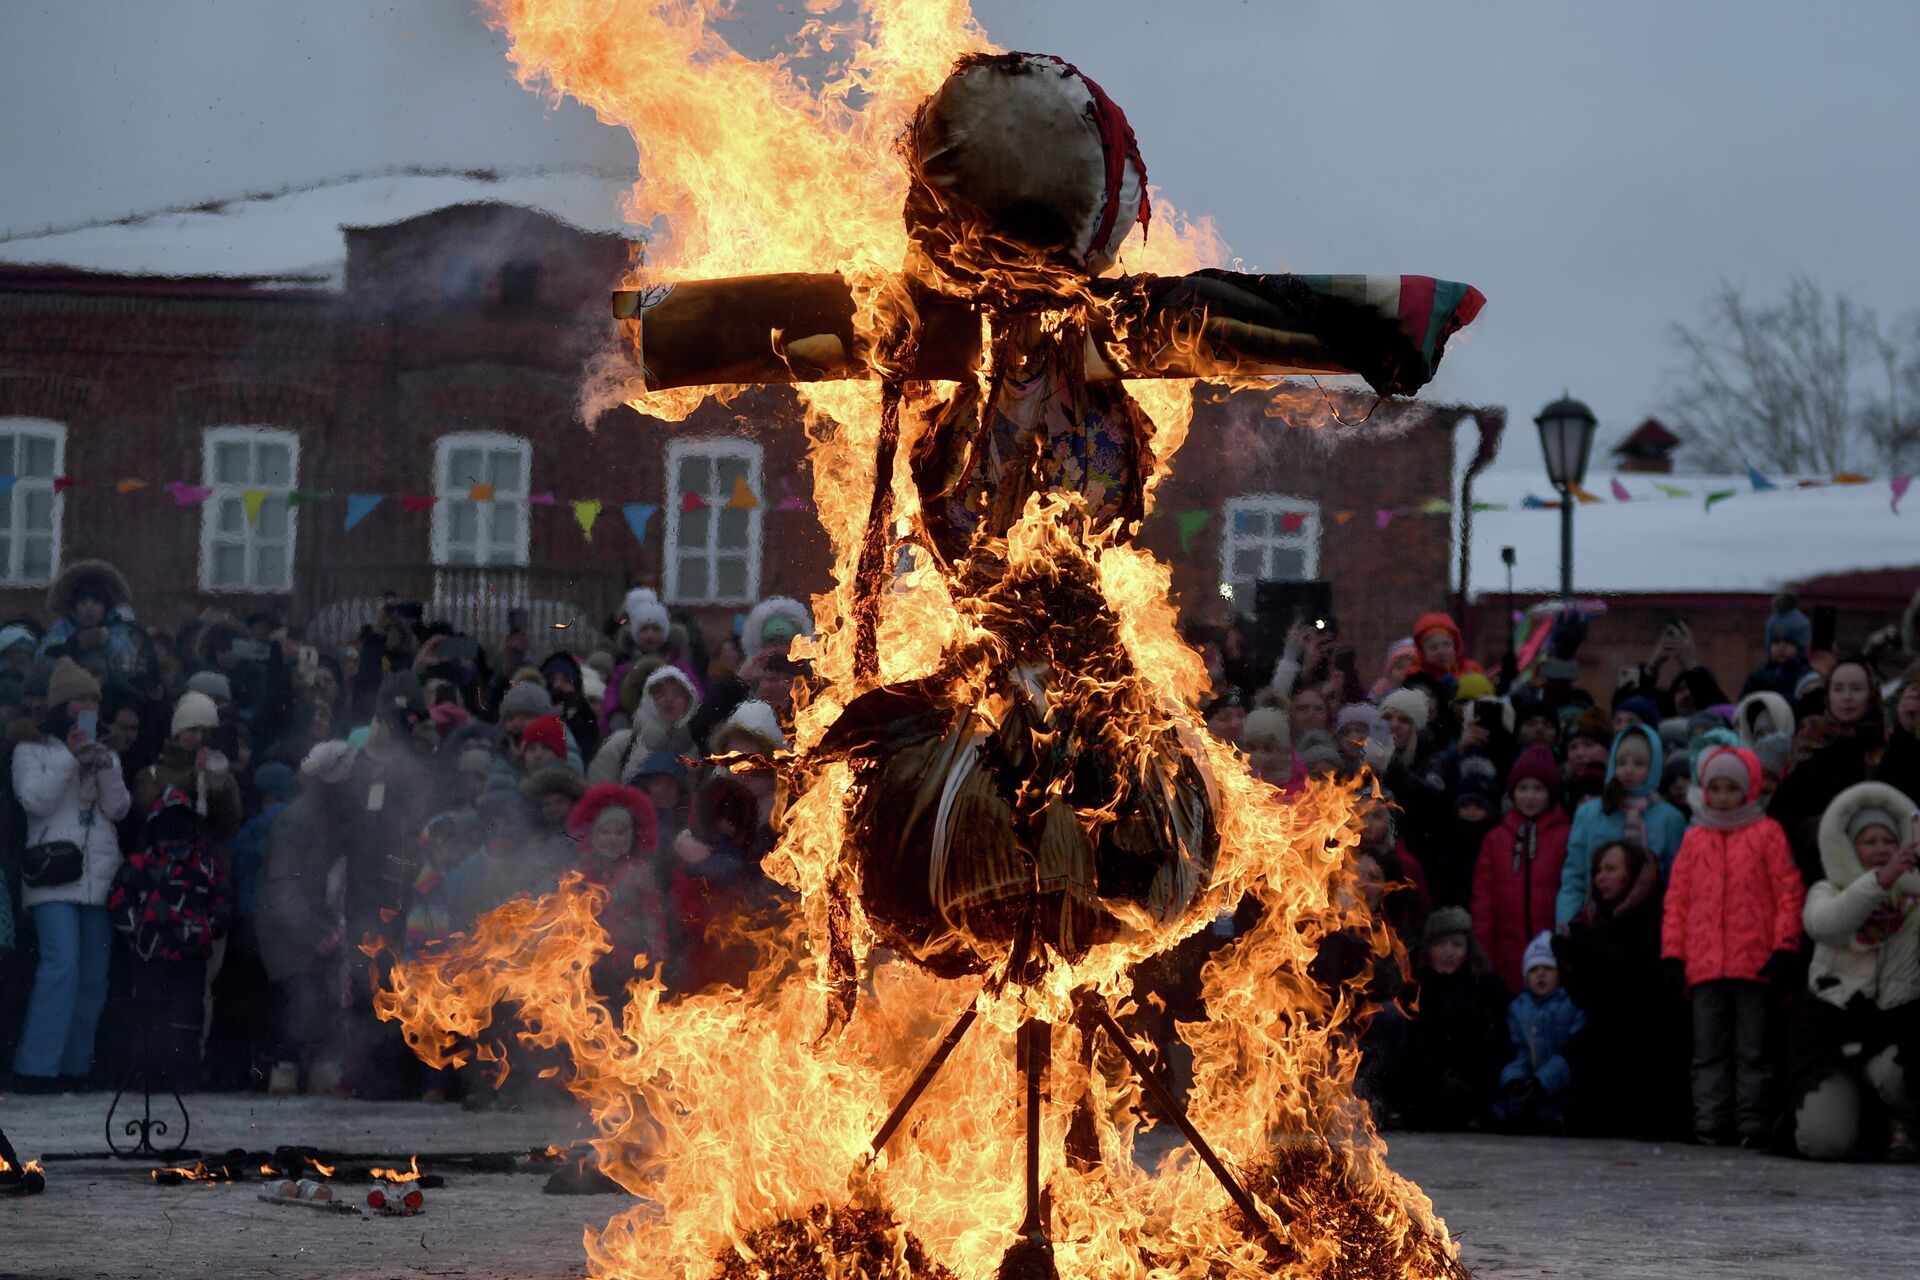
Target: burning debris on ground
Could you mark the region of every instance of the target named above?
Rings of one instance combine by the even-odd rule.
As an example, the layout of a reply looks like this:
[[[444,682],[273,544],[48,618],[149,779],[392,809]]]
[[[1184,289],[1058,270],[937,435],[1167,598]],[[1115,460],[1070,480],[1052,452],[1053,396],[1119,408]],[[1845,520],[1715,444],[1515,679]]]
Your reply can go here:
[[[775,1222],[752,1232],[715,1259],[719,1280],[836,1280],[840,1277],[857,1276],[870,1280],[957,1280],[954,1273],[930,1259],[920,1241],[884,1210],[816,1205],[803,1215]]]

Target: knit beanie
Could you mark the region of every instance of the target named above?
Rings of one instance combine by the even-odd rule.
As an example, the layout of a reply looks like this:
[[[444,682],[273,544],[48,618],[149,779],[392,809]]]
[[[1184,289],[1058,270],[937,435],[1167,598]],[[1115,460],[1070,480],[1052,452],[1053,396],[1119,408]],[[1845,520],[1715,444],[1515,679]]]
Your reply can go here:
[[[1523,954],[1522,975],[1523,979],[1533,968],[1544,966],[1558,970],[1558,964],[1552,948],[1552,935],[1550,931],[1542,930],[1528,943]]]
[[[193,673],[188,679],[185,686],[187,691],[202,694],[214,700],[232,700],[231,685],[227,676],[217,671],[206,670]]]
[[[558,716],[550,714],[532,720],[524,729],[521,738],[521,750],[536,744],[544,746],[557,757],[564,759],[567,754],[567,748],[564,724]]]
[[[197,728],[209,731],[218,725],[218,711],[213,699],[206,694],[195,691],[188,691],[182,695],[176,704],[171,723],[170,734],[176,736],[188,729]]]
[[[1684,752],[1690,740],[1691,735],[1688,730],[1688,720],[1684,717],[1674,716],[1661,719],[1658,725],[1658,732],[1664,749],[1669,758],[1674,754]]]
[[[1427,918],[1422,933],[1421,941],[1423,946],[1430,946],[1452,936],[1471,936],[1473,926],[1471,916],[1465,908],[1455,906],[1437,907]]]
[[[352,774],[356,753],[349,743],[338,740],[329,740],[313,747],[302,762],[301,773],[303,777],[325,784],[337,784],[346,781]]]
[[[1791,739],[1784,734],[1775,733],[1762,736],[1754,743],[1753,751],[1767,774],[1778,776],[1785,774],[1791,750]]]
[[[47,686],[47,702],[50,707],[60,708],[75,699],[85,697],[98,697],[101,692],[100,681],[70,657],[62,657],[53,667]]]
[[[1610,746],[1613,738],[1610,718],[1598,706],[1589,706],[1578,714],[1568,735],[1568,741],[1578,738],[1584,738],[1604,746]]]
[[[1878,808],[1866,807],[1855,812],[1847,823],[1847,836],[1850,841],[1857,840],[1862,833],[1871,827],[1878,826],[1887,828],[1898,840],[1902,825],[1893,814],[1886,810]]]
[[[1423,731],[1427,728],[1431,705],[1426,694],[1414,688],[1404,688],[1393,691],[1379,702],[1381,712],[1397,712],[1413,722],[1416,732]]]
[[[1658,705],[1654,700],[1644,695],[1638,695],[1622,700],[1616,707],[1616,713],[1625,713],[1633,715],[1642,723],[1651,727],[1657,726],[1662,718]]]
[[[625,596],[625,607],[629,632],[637,641],[640,630],[649,625],[657,626],[662,633],[663,642],[671,623],[671,619],[666,608],[652,589],[637,586]]]
[[[1520,781],[1530,779],[1538,781],[1546,786],[1553,803],[1558,804],[1561,798],[1561,777],[1558,763],[1551,749],[1541,745],[1534,745],[1521,752],[1509,770],[1507,784],[1509,796]]]
[[[1808,617],[1798,609],[1795,597],[1783,592],[1773,599],[1773,611],[1766,621],[1765,640],[1769,646],[1777,640],[1789,641],[1797,647],[1799,657],[1804,658],[1810,649],[1812,637],[1812,625]]]
[[[736,732],[746,734],[754,738],[761,744],[762,752],[768,754],[785,750],[788,744],[772,705],[762,701],[751,699],[741,702],[734,710],[709,736],[709,750],[719,753],[728,737]]]
[[[294,771],[286,765],[277,761],[271,761],[258,767],[253,773],[252,784],[259,796],[289,803],[299,795],[299,783]]]
[[[1699,764],[1698,779],[1703,788],[1715,778],[1727,777],[1740,784],[1746,798],[1751,799],[1758,791],[1760,766],[1753,754],[1743,749],[1726,746],[1717,746],[1706,752]]]
[[[1460,775],[1453,790],[1453,805],[1457,809],[1461,803],[1469,800],[1477,802],[1497,816],[1499,809],[1499,793],[1498,780],[1489,762],[1479,758],[1470,758],[1462,762]],[[1487,766],[1482,769],[1471,769],[1467,766],[1476,764]]]
[[[1309,771],[1338,769],[1344,762],[1338,745],[1331,734],[1323,730],[1311,730],[1304,734],[1296,745],[1295,751],[1303,767]]]
[[[494,756],[485,746],[473,745],[467,747],[461,752],[458,763],[459,772],[476,774],[483,777],[492,771]]]
[[[1247,716],[1241,735],[1240,744],[1243,749],[1250,750],[1263,745],[1275,750],[1287,750],[1291,745],[1289,724],[1285,711],[1274,707],[1255,707]]]
[[[0,629],[0,655],[15,648],[24,647],[31,652],[38,648],[38,639],[30,628],[23,624],[15,623]]]
[[[1496,691],[1491,680],[1483,674],[1475,672],[1469,672],[1459,677],[1454,701],[1470,701],[1475,699],[1492,698],[1496,696]]]
[[[503,697],[500,706],[500,715],[527,714],[535,716],[547,716],[553,714],[554,708],[550,695],[542,684],[530,681],[513,685]]]

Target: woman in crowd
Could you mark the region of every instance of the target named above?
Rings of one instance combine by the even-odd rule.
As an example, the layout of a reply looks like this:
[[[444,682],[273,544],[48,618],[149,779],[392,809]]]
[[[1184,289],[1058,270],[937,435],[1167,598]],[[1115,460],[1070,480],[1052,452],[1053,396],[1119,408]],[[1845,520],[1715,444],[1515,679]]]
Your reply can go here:
[[[1820,821],[1831,802],[1848,787],[1875,777],[1886,739],[1879,687],[1865,661],[1852,657],[1836,663],[1826,679],[1824,711],[1802,717],[1795,733],[1787,771],[1767,810],[1786,832],[1805,883],[1816,883],[1823,874],[1818,835]]]

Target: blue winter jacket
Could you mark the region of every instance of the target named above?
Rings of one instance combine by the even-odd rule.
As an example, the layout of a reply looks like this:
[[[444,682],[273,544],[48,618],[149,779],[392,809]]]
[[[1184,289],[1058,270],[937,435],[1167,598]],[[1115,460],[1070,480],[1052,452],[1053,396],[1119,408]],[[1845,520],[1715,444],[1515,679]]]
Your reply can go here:
[[[1501,1085],[1536,1078],[1549,1097],[1564,1095],[1573,1078],[1563,1052],[1570,1038],[1585,1026],[1587,1016],[1573,1002],[1566,990],[1562,987],[1543,999],[1524,991],[1508,1004],[1508,1036],[1516,1051],[1513,1059],[1502,1069]]]
[[[1564,930],[1584,908],[1588,899],[1593,859],[1598,850],[1625,838],[1626,812],[1605,813],[1600,798],[1586,800],[1574,815],[1555,913],[1557,927]],[[1630,794],[1655,796],[1642,815],[1648,846],[1664,883],[1677,856],[1688,822],[1686,815],[1656,794],[1663,763],[1663,752],[1657,733],[1637,725],[1622,730],[1615,738],[1608,757],[1607,780],[1612,782],[1621,741],[1629,734],[1638,733],[1650,743],[1651,760],[1648,779]]]

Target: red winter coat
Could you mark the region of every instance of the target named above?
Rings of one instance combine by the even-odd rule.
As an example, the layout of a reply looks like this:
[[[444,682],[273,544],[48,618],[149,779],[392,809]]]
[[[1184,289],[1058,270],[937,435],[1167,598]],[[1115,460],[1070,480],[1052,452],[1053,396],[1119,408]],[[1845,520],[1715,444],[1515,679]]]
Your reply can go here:
[[[1799,947],[1805,887],[1781,825],[1768,817],[1728,832],[1695,825],[1687,830],[1674,865],[1665,899],[1662,936],[1662,957],[1683,959],[1687,986],[1720,979],[1759,980],[1760,971],[1775,950],[1793,951]]]
[[[1521,966],[1525,947],[1542,930],[1554,929],[1556,899],[1561,887],[1561,872],[1567,856],[1570,821],[1564,810],[1554,805],[1537,819],[1531,864],[1520,852],[1521,865],[1515,867],[1516,851],[1528,821],[1516,810],[1510,810],[1484,838],[1473,878],[1470,909],[1475,937],[1490,959],[1490,969],[1515,996],[1524,986]]]

